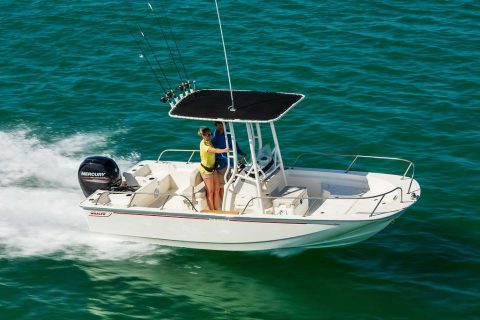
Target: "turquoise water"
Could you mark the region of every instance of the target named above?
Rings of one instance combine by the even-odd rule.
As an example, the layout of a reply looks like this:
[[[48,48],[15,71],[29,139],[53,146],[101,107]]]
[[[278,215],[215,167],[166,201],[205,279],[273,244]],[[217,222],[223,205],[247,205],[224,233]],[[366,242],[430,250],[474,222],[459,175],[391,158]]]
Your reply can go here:
[[[86,155],[101,154],[112,156],[124,170],[140,159],[154,159],[165,148],[191,148],[198,145],[196,129],[201,123],[168,118],[169,107],[159,102],[161,89],[142,59],[127,29],[137,35],[140,24],[174,84],[178,80],[162,38],[157,19],[149,13],[145,2],[87,1],[0,1],[0,276],[0,314],[2,319],[430,319],[480,319],[480,220],[479,209],[480,109],[480,4],[474,1],[320,1],[219,1],[234,88],[305,93],[306,99],[276,126],[286,163],[292,163],[300,152],[366,154],[406,158],[414,161],[423,193],[418,204],[377,236],[352,247],[304,251],[277,251],[259,254],[213,252],[162,247],[143,243],[126,242],[110,236],[89,233],[78,203],[83,199],[75,177],[78,165]],[[169,16],[190,78],[196,80],[198,88],[228,88],[214,3],[210,1],[179,2],[152,1],[160,16]],[[339,160],[324,165],[342,167],[346,164]]]

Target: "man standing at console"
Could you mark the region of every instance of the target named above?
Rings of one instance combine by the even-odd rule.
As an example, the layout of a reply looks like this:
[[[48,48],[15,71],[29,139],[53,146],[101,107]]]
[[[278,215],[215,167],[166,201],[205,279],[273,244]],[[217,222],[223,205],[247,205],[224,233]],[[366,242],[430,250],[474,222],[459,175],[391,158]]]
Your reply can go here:
[[[223,199],[225,179],[225,175],[228,162],[227,161],[227,153],[221,154],[216,154],[216,161],[218,168],[216,172],[219,176],[219,189],[219,198]],[[227,148],[226,144],[225,133],[223,122],[219,121],[215,121],[215,130],[212,137],[211,141],[214,147],[222,149]],[[237,152],[243,159],[247,155],[242,151],[236,142],[236,148]],[[228,148],[232,151],[232,144],[231,135],[227,133],[228,144]],[[234,163],[229,163],[231,167]]]

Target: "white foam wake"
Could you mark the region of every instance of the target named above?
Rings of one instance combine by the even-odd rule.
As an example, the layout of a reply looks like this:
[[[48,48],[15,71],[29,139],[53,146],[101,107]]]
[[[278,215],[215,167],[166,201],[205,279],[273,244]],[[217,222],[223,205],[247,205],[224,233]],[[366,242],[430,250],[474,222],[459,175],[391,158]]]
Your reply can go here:
[[[0,131],[0,253],[4,256],[11,257],[49,255],[61,258],[92,259],[116,259],[137,258],[158,252],[158,247],[150,244],[128,242],[111,236],[89,233],[83,211],[77,206],[83,199],[83,195],[78,185],[77,176],[78,167],[85,156],[103,148],[106,144],[106,137],[91,135],[79,134],[47,143],[41,141],[24,128],[8,132]],[[131,165],[132,160],[121,158],[114,158],[122,170]]]

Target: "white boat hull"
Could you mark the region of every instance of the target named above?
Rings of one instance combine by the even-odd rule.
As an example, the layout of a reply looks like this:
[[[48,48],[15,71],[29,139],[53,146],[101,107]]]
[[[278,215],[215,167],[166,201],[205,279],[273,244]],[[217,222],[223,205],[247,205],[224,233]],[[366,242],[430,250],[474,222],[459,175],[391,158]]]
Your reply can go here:
[[[316,248],[345,246],[360,242],[378,233],[418,200],[421,188],[414,179],[405,179],[401,176],[372,173],[350,172],[323,169],[291,168],[286,171],[288,180],[291,185],[287,188],[281,189],[283,179],[279,172],[264,182],[265,193],[287,189],[286,193],[269,200],[267,196],[260,201],[253,201],[254,188],[240,178],[231,190],[231,198],[227,197],[227,210],[212,211],[207,209],[203,189],[193,194],[192,188],[203,184],[197,181],[198,172],[196,163],[162,162],[141,162],[130,171],[140,186],[136,191],[114,192],[99,189],[80,204],[86,211],[90,231],[135,238],[170,246],[215,250],[240,251],[268,250],[284,248]],[[266,209],[261,211],[259,203]]]
[[[88,216],[89,229],[94,232],[114,234],[144,239],[144,240],[170,246],[213,250],[244,251],[267,250],[285,248],[315,248],[345,246],[362,241],[374,235],[383,229],[393,220],[399,216],[401,212],[396,213],[380,219],[364,221],[332,221],[289,219],[233,217],[218,216],[206,214],[198,214],[131,212],[91,211]]]

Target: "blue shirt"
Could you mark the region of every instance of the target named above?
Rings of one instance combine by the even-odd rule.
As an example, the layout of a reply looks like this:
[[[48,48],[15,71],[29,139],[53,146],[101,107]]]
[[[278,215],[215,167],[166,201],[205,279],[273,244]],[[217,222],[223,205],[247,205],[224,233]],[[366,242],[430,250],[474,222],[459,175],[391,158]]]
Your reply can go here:
[[[219,149],[223,149],[227,147],[226,146],[225,134],[221,134],[215,130],[212,136],[211,141],[214,147]],[[217,152],[216,157],[216,161],[219,166],[219,169],[224,169],[227,165],[227,155],[226,153],[222,153],[218,154]],[[232,147],[231,135],[227,133],[228,145],[228,147],[231,151]],[[241,155],[245,155],[245,154],[240,148],[238,144],[239,143],[236,143],[236,147],[237,153]],[[233,163],[230,164],[233,165]]]

